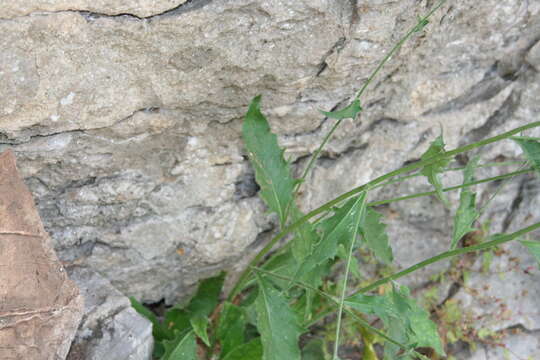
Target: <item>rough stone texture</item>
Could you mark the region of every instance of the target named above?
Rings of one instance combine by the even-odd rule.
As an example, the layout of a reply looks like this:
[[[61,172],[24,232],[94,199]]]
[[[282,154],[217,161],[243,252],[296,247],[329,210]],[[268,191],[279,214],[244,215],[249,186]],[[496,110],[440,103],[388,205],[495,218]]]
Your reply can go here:
[[[63,267],[54,253],[51,242],[40,221],[39,215],[34,205],[32,196],[18,174],[13,153],[10,151],[0,154],[0,247],[2,256],[0,258],[0,292],[0,358],[8,360],[56,360],[65,358],[82,316],[83,300],[76,285],[69,280]]]
[[[540,358],[540,334],[536,332],[527,333],[518,331],[517,334],[511,335],[505,338],[503,344],[498,344],[494,346],[481,346],[472,355],[469,359],[472,360],[484,360],[507,359],[536,359]]]
[[[80,325],[79,330],[67,357],[68,360],[99,360],[104,359],[127,360],[150,360],[153,347],[152,327],[151,323],[136,312],[131,306],[128,298],[113,287],[110,282],[90,269],[76,266],[68,269],[69,276],[78,284],[85,301],[85,307],[83,319]]]
[[[429,1],[269,0],[194,0],[166,5],[171,11],[155,8],[145,13],[123,8],[123,1],[112,1],[95,11],[82,4],[65,7],[58,1],[53,10],[22,16],[33,9],[43,10],[39,2],[28,2],[27,11],[13,2],[2,2],[0,12],[10,18],[0,22],[0,142],[17,153],[24,176],[38,200],[39,209],[63,259],[82,262],[104,275],[121,291],[145,301],[174,300],[189,293],[197,279],[233,265],[255,249],[275,223],[265,215],[240,140],[241,119],[252,96],[263,93],[263,109],[297,168],[301,168],[333,123],[317,111],[346,105],[383,55],[433,2]],[[353,187],[420,157],[441,128],[450,148],[500,133],[540,118],[540,94],[540,2],[534,1],[467,0],[448,3],[435,15],[426,32],[413,37],[388,64],[363,98],[364,111],[357,121],[344,120],[303,189],[303,208],[310,209]],[[431,198],[415,202],[398,203],[385,207],[398,267],[404,267],[447,248],[451,226],[450,213]],[[519,190],[511,185],[486,216],[494,218],[493,232],[508,225]],[[509,141],[484,148],[482,161],[519,157],[519,147]],[[408,187],[373,192],[374,199],[431,188],[418,180]],[[429,275],[449,265],[439,264],[404,281],[419,287]],[[480,188],[479,198],[486,202],[494,188]],[[128,11],[136,16],[106,16]],[[141,10],[143,2],[129,2]],[[460,182],[450,176],[444,183]],[[488,168],[478,176],[491,174]],[[516,228],[524,224],[513,219]]]
[[[104,15],[122,15],[146,18],[180,10],[181,5],[188,0],[97,0],[31,0],[20,1],[0,0],[0,7],[3,11],[0,14],[0,18],[8,19],[20,16],[24,16],[41,12],[46,13],[68,11],[81,11],[93,13],[97,16]]]

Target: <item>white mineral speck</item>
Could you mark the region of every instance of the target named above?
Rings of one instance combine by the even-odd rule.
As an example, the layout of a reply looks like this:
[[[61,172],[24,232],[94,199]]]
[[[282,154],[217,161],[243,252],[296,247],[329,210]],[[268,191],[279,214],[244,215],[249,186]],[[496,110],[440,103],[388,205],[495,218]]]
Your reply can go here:
[[[70,92],[68,95],[60,100],[61,105],[66,106],[64,105],[69,105],[73,103],[73,100],[75,96],[75,94],[74,92]]]

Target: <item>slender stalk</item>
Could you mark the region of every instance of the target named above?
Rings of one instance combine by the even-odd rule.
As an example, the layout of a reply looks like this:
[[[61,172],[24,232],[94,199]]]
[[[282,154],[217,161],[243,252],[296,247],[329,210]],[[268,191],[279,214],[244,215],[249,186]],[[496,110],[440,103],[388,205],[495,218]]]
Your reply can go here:
[[[478,180],[464,184],[454,186],[441,189],[443,192],[447,192],[459,189],[468,187],[479,184],[488,182],[501,180],[510,178],[519,175],[534,171],[534,168],[529,168],[520,170],[505,174],[493,177]],[[385,200],[375,201],[368,203],[368,206],[377,206],[385,204],[411,199],[425,196],[436,195],[436,191],[429,191],[427,192],[423,192]]]
[[[289,281],[295,285],[303,288],[312,290],[322,296],[326,298],[336,304],[339,304],[339,300],[333,296],[327,293],[309,285],[299,281],[286,276],[284,276],[255,267],[251,267],[252,270],[280,279],[284,280]],[[369,324],[366,320],[360,318],[352,311],[345,305],[344,310],[345,312],[359,322],[365,327],[387,341],[398,346],[404,350],[408,349],[405,345],[395,340],[384,333],[378,329]]]
[[[432,9],[423,17],[419,19],[418,23],[402,38],[398,42],[382,60],[377,67],[366,81],[362,87],[358,92],[355,98],[359,99],[362,94],[364,93],[368,86],[383,67],[390,59],[402,46],[412,35],[420,30],[420,26],[427,23],[428,19],[432,16],[434,12],[438,10],[447,0],[442,0]]]
[[[448,251],[445,252],[418,263],[408,268],[376,281],[371,284],[360,289],[354,292],[351,296],[364,293],[372,290],[390,281],[398,279],[433,263],[452,257],[463,254],[482,250],[502,244],[513,240],[525,234],[540,228],[540,222],[534,224],[519,230],[513,233],[499,236],[492,240],[476,245]]]
[[[337,318],[336,333],[334,347],[333,360],[339,360],[338,355],[340,334],[342,317],[343,313],[344,303],[346,295],[348,278],[350,270],[351,261],[361,218],[363,217],[364,211],[365,213],[367,192],[360,195],[361,199],[357,200],[362,202],[358,211],[356,215],[356,219],[355,224],[353,230],[353,235],[350,244],[347,260],[343,287],[341,292],[341,296],[339,302],[339,306]]]
[[[432,164],[444,158],[452,157],[458,154],[462,153],[502,140],[526,130],[540,126],[540,120],[514,129],[505,133],[467,145],[463,146],[431,158],[419,161],[390,172],[375,179],[365,184],[355,188],[343,194],[315,209],[293,223],[284,228],[270,240],[268,244],[256,255],[241,275],[229,295],[229,300],[231,300],[241,291],[250,272],[250,266],[253,266],[263,259],[266,254],[274,247],[277,242],[289,233],[296,229],[311,218],[329,210],[334,206],[369,187],[370,188],[391,178]]]
[[[413,27],[402,37],[379,63],[374,71],[370,75],[356,95],[354,99],[359,99],[369,85],[388,61],[403,45],[413,34],[421,30],[421,26],[427,24],[428,20],[447,0],[442,0],[423,17],[419,18],[417,24]],[[322,150],[330,140],[336,130],[344,119],[343,118],[337,120],[325,137],[320,145],[311,157],[310,160],[296,186],[295,186],[293,199],[296,198],[304,181],[318,158]],[[291,204],[288,204],[285,213],[285,219],[287,219]]]
[[[420,172],[416,172],[416,173],[409,175],[394,178],[389,180],[374,187],[373,189],[397,183],[411,179],[416,177],[423,176]],[[491,167],[495,167],[513,165],[523,165],[527,161],[508,161],[504,162],[499,162],[487,163],[474,167],[477,169]],[[447,168],[441,172],[443,173],[455,171],[461,171],[465,169],[465,167],[454,167],[450,168]]]

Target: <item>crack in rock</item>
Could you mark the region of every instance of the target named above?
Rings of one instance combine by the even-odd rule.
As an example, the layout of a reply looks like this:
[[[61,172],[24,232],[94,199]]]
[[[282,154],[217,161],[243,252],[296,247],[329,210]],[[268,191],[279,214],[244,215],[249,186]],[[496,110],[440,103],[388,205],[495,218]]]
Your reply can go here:
[[[15,20],[27,17],[38,15],[44,16],[53,14],[70,13],[77,13],[84,17],[86,20],[90,21],[101,18],[120,18],[138,21],[145,20],[152,20],[156,18],[181,15],[192,11],[200,9],[211,3],[214,0],[186,0],[178,5],[155,14],[144,16],[138,15],[132,12],[113,12],[109,13],[105,12],[93,11],[85,9],[70,8],[53,11],[34,11],[18,16],[2,18],[0,15],[0,20]]]

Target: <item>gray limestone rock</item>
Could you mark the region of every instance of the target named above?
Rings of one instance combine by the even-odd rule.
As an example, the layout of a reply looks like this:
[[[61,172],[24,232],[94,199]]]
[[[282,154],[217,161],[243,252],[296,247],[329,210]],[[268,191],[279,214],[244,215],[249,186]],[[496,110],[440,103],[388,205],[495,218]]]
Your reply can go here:
[[[100,360],[104,359],[127,360],[150,360],[153,348],[152,324],[140,315],[131,307],[129,299],[113,287],[110,282],[90,269],[76,266],[68,269],[69,275],[78,284],[85,301],[84,315],[66,360]]]
[[[482,360],[515,358],[518,359],[536,359],[540,358],[540,334],[537,332],[523,332],[518,330],[515,334],[509,335],[503,339],[504,343],[502,343],[490,346],[481,346],[468,358],[471,360]]]
[[[95,16],[115,16],[122,15],[133,16],[139,18],[146,18],[180,10],[181,5],[187,2],[187,0],[167,0],[163,1],[147,0],[97,0],[92,1],[88,0],[38,0],[18,1],[0,0],[0,18],[10,19],[16,17],[28,16],[37,13],[76,12],[88,12]]]

